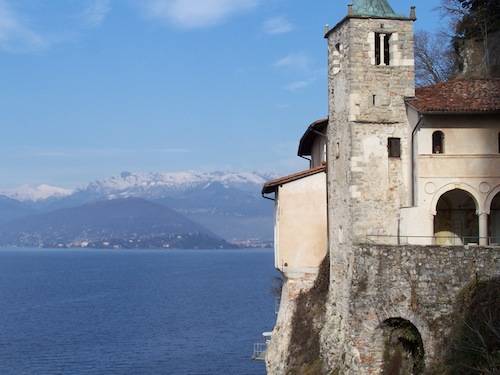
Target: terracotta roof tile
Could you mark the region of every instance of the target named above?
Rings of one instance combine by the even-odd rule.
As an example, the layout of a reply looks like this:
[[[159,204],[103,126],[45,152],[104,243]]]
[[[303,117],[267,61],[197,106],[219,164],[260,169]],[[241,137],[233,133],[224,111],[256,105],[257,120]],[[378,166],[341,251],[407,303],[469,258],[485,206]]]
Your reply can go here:
[[[406,99],[407,104],[411,106],[421,113],[438,113],[442,112],[459,113],[483,113],[500,112],[500,79],[458,79],[454,80],[416,89],[416,97]]]
[[[264,186],[262,190],[262,194],[269,194],[275,192],[278,187],[285,184],[307,177],[323,172],[326,172],[326,165],[324,164],[321,166],[317,167],[303,171],[283,177],[267,182]]]

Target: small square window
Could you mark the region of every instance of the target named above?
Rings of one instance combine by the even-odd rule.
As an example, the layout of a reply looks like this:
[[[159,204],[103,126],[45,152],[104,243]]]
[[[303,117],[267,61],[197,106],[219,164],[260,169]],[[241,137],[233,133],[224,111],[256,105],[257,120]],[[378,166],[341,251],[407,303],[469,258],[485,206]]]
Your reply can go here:
[[[401,142],[400,138],[389,138],[388,141],[388,151],[389,157],[394,158],[400,158],[401,156]]]

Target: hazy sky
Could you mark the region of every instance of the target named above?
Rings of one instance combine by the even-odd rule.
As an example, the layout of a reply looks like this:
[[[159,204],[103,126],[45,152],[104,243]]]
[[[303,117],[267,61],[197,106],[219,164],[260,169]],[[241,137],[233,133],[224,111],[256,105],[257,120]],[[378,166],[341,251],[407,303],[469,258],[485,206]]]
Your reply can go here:
[[[324,24],[333,25],[346,14],[348,1],[331,0],[0,0],[0,189],[23,184],[46,183],[70,187],[124,171],[232,170],[288,172],[306,165],[295,156],[298,140],[308,123],[327,114],[326,70],[326,45],[323,35]],[[416,29],[432,29],[439,26],[438,0],[418,0]],[[407,15],[413,1],[393,0],[392,5],[398,12]]]

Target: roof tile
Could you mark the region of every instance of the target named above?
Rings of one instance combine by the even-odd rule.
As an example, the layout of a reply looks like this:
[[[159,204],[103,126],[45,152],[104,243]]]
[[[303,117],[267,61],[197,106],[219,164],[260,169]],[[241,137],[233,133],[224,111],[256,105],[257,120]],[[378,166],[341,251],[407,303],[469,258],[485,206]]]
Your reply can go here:
[[[439,113],[443,112],[456,113],[488,113],[500,111],[500,79],[457,79],[417,89],[415,98],[407,98],[406,102],[418,111],[422,113]]]

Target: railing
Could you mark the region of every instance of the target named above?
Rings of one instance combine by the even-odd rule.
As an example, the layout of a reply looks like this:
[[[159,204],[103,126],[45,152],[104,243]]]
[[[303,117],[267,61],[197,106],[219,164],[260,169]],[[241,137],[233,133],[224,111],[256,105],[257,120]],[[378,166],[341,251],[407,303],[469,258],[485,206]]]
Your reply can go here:
[[[402,236],[380,235],[367,235],[366,238],[367,243],[390,245],[426,245],[449,246],[481,245],[492,246],[500,246],[500,237],[489,237],[467,236]]]
[[[254,344],[252,359],[258,361],[265,361],[265,358],[267,350],[267,342],[265,343],[258,343]]]

